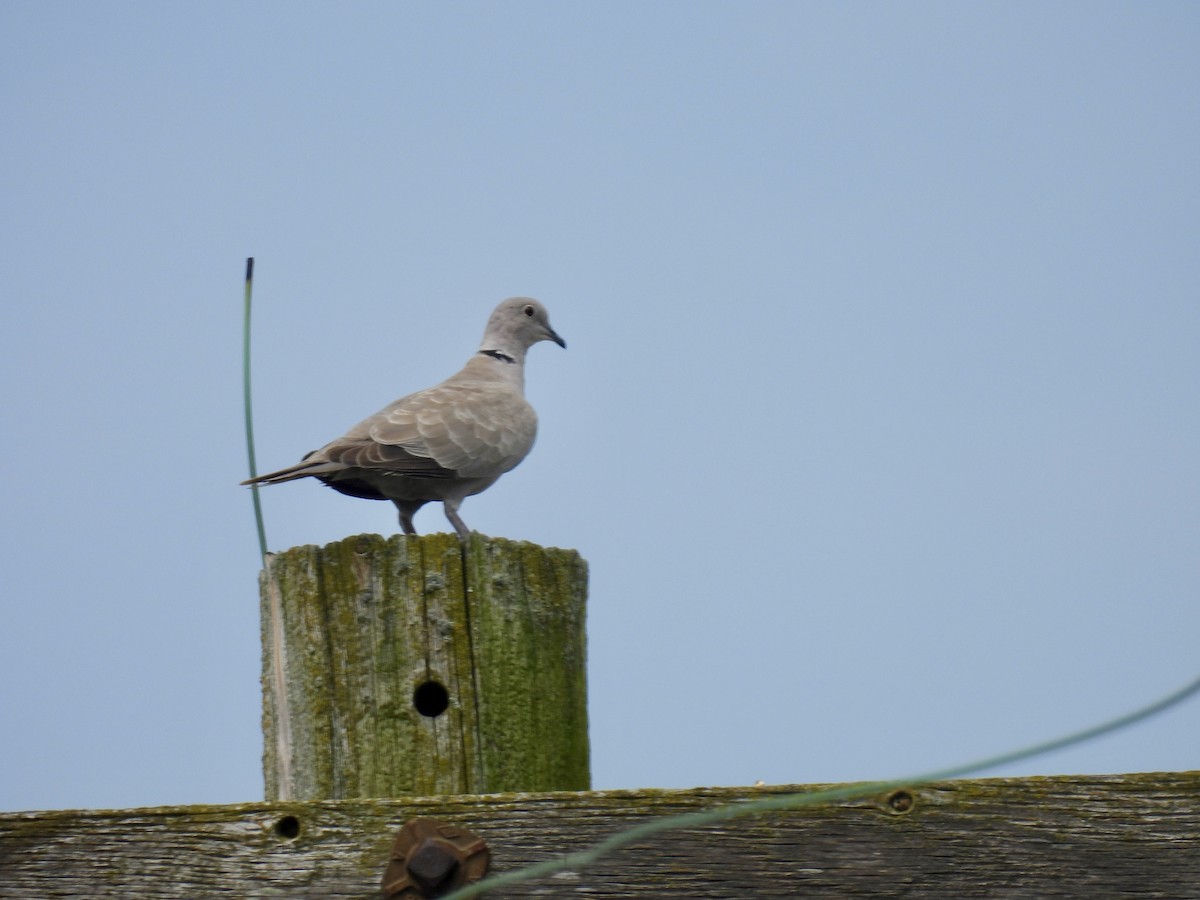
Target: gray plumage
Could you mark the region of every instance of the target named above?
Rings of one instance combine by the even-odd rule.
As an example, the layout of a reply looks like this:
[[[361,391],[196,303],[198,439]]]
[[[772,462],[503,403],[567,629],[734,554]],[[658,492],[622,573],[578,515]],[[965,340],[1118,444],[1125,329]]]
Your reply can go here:
[[[342,437],[305,456],[300,464],[241,482],[245,484],[275,484],[310,476],[343,493],[360,498],[392,501],[398,508],[401,527],[406,534],[416,534],[411,518],[426,502],[442,501],[446,516],[464,542],[471,533],[457,512],[464,498],[481,492],[522,461],[535,443],[537,416],[524,397],[524,363],[527,350],[538,341],[550,340],[565,348],[565,341],[551,328],[545,308],[536,299],[515,297],[505,300],[492,312],[479,350],[459,372],[434,387],[405,396],[355,426]]]

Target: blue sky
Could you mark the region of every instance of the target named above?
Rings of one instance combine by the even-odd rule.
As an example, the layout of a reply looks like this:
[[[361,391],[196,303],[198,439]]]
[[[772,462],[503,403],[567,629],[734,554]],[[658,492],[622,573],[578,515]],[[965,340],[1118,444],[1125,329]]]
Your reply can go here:
[[[589,677],[594,783],[597,788],[827,782],[900,776],[975,759],[1080,728],[1153,699],[1196,676],[1200,622],[1200,165],[1200,7],[1185,3],[812,3],[202,4],[40,2],[0,5],[0,195],[0,367],[12,464],[3,488],[0,810],[249,801],[261,797],[257,549],[245,472],[239,360],[243,260],[256,256],[255,397],[260,469],[284,467],[396,397],[445,378],[473,352],[494,303],[516,293],[541,298],[570,348],[534,347],[526,382],[542,423],[537,447],[523,465],[462,508],[468,525],[489,534],[578,549],[590,562]],[[1002,770],[1006,774],[1194,769],[1200,714],[1194,702],[1129,733]],[[393,510],[303,482],[263,491],[273,549],[397,529]],[[447,529],[439,509],[417,515],[422,532]]]

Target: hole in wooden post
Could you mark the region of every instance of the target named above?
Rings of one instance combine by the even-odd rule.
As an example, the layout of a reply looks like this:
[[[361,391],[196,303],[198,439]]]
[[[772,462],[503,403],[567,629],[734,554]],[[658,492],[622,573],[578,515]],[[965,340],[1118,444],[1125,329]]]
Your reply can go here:
[[[436,681],[428,681],[419,685],[415,690],[413,696],[413,703],[418,712],[423,716],[433,718],[442,714],[449,707],[449,694],[445,687]]]
[[[300,823],[298,817],[291,815],[287,815],[280,818],[274,825],[274,831],[279,837],[290,840],[296,838],[300,832]]]

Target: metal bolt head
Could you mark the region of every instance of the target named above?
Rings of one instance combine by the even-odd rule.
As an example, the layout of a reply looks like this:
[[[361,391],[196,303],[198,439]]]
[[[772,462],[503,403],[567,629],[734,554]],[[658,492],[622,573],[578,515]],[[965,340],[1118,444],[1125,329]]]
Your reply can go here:
[[[382,884],[384,895],[389,900],[421,900],[438,897],[481,879],[486,872],[490,856],[486,843],[468,830],[432,818],[416,818],[408,822],[397,834]]]
[[[407,858],[406,867],[411,879],[429,896],[436,896],[435,892],[448,883],[455,873],[459,865],[459,859],[454,847],[443,840],[428,838]]]

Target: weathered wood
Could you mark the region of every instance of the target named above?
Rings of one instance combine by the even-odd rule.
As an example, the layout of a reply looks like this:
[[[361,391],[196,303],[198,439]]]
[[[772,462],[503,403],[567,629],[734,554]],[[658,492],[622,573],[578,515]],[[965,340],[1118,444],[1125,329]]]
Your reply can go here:
[[[575,552],[474,535],[465,551],[454,536],[361,535],[322,547],[301,546],[270,557],[262,578],[264,729],[264,770],[268,799],[319,799],[585,789],[590,785],[586,706],[585,630],[586,564]],[[448,707],[436,716],[415,699],[421,685],[440,685],[447,691]]]
[[[771,897],[842,898],[1187,898],[1200,897],[1200,772],[958,781],[915,787],[909,811],[900,812],[883,796],[755,816],[653,836],[579,871],[487,893],[489,898],[596,896],[615,898],[724,898]],[[377,897],[393,833],[412,816],[434,816],[468,827],[489,842],[495,872],[506,871],[590,846],[616,831],[661,816],[802,788],[769,787],[665,791],[569,793],[169,808],[105,812],[53,812],[0,814],[0,898],[201,898],[214,897],[358,900]]]

